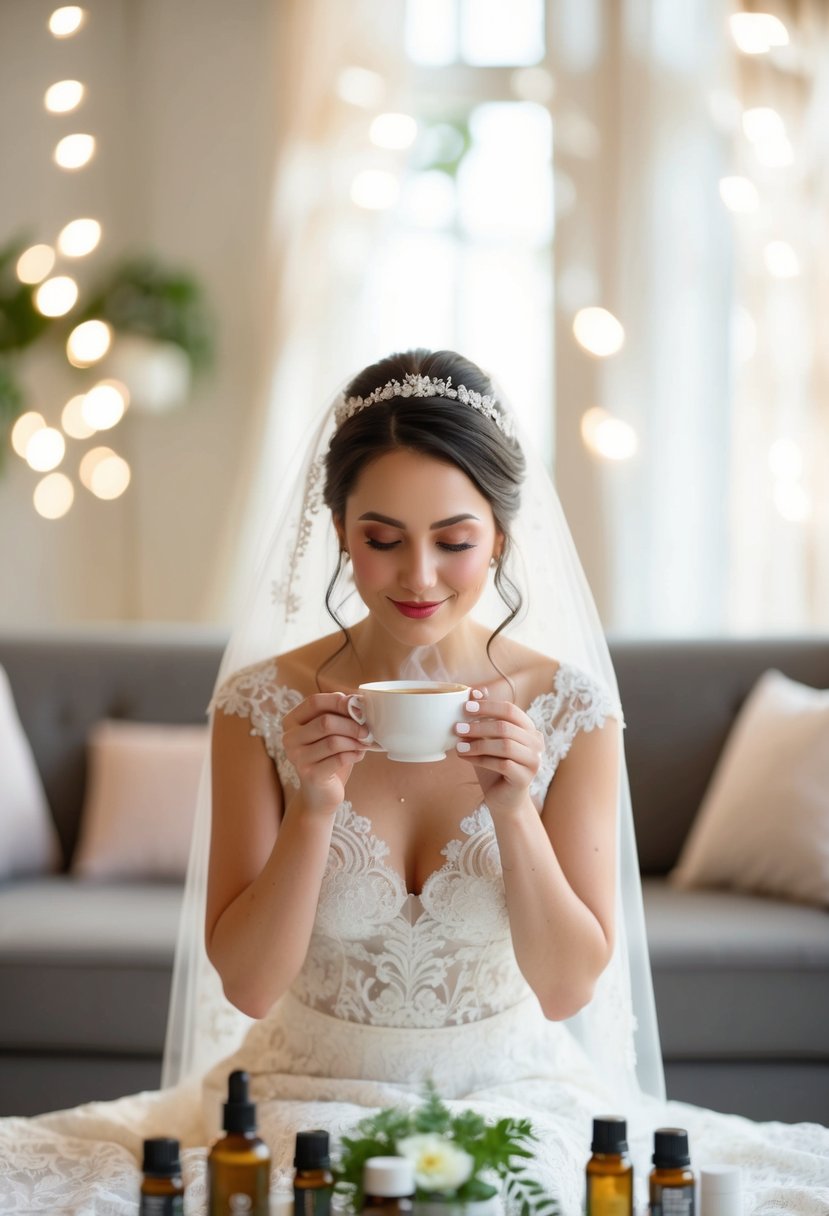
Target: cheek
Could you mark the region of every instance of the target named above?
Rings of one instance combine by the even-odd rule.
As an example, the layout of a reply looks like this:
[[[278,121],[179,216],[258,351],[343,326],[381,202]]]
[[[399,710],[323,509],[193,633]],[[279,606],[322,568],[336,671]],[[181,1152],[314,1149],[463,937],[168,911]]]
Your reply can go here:
[[[486,551],[483,546],[456,556],[453,562],[450,579],[458,589],[479,588],[485,580],[489,567],[489,559]]]
[[[380,586],[388,580],[387,559],[383,553],[372,549],[364,545],[357,545],[352,552],[352,565],[353,575],[356,583],[365,587]]]

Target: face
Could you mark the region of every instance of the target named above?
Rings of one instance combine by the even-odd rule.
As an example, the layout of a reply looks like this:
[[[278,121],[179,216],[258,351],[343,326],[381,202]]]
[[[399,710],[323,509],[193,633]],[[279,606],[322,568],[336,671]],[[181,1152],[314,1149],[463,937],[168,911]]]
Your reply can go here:
[[[378,458],[363,469],[346,504],[345,519],[336,523],[341,542],[350,555],[356,588],[374,618],[395,638],[411,647],[439,642],[468,615],[484,591],[491,559],[500,555],[504,537],[497,528],[489,502],[458,467],[402,448]]]

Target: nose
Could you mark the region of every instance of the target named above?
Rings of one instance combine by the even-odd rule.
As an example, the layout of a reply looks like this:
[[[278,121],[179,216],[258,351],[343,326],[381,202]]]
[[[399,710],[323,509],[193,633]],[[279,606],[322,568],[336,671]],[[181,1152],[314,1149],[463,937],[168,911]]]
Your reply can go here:
[[[406,556],[406,561],[401,577],[402,585],[416,595],[421,595],[426,591],[435,586],[437,581],[437,571],[434,557],[429,545],[412,543],[409,547]]]

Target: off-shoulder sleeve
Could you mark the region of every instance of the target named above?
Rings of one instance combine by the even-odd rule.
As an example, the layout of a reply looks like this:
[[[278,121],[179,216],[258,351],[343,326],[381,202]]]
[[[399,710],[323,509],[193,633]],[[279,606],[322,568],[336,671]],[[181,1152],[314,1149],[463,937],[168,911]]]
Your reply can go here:
[[[276,764],[282,782],[298,789],[299,783],[295,768],[288,760],[284,751],[282,721],[285,715],[303,699],[301,693],[278,683],[276,660],[271,659],[239,670],[220,686],[210,703],[208,710],[249,719],[251,735],[263,737],[268,753]]]

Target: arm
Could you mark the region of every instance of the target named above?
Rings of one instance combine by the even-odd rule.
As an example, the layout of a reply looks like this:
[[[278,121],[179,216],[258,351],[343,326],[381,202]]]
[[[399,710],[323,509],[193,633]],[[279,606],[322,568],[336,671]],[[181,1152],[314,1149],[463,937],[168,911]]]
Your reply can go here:
[[[619,773],[619,724],[609,718],[601,728],[578,732],[549,789],[541,815],[530,799],[529,786],[540,765],[543,741],[526,714],[510,703],[483,700],[470,720],[467,756],[474,764],[492,816],[500,853],[513,944],[519,967],[539,999],[546,1016],[554,1021],[570,1017],[590,1001],[595,982],[609,961],[613,950],[616,867],[616,814]]]
[[[546,1016],[557,1021],[573,1015],[590,1001],[595,983],[609,961],[613,950],[616,870],[616,811],[618,791],[619,726],[610,718],[601,729],[579,733],[553,779],[541,816],[529,798],[509,816],[495,820],[513,943],[519,967],[538,997]]]
[[[300,791],[286,806],[276,769],[261,737],[250,735],[250,720],[216,711],[212,739],[212,819],[205,931],[208,957],[219,972],[227,998],[250,1017],[261,1017],[290,985],[303,965],[311,935],[337,807],[343,801],[345,780],[364,751],[355,737],[361,729],[350,718],[331,712],[340,702],[336,693],[310,697],[284,719],[283,746],[300,775]]]

